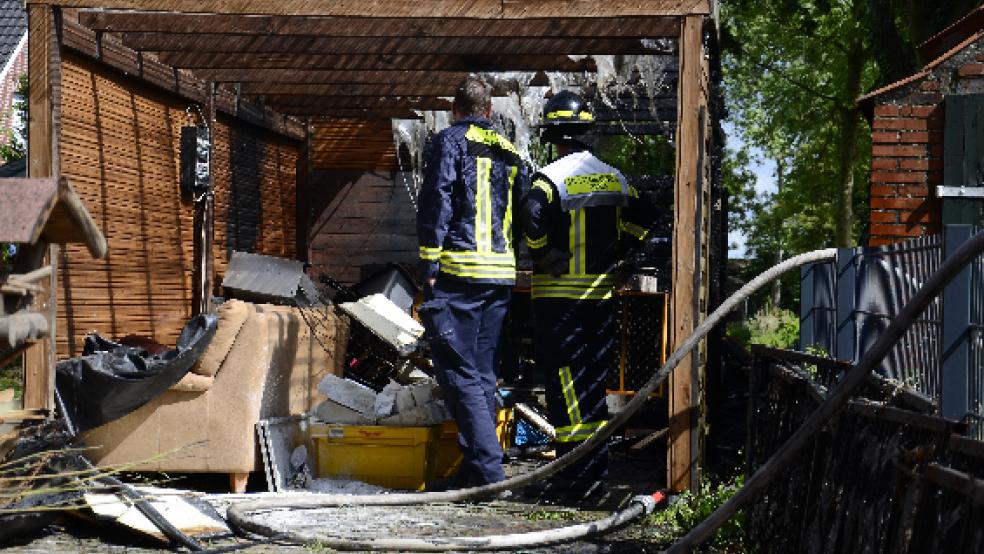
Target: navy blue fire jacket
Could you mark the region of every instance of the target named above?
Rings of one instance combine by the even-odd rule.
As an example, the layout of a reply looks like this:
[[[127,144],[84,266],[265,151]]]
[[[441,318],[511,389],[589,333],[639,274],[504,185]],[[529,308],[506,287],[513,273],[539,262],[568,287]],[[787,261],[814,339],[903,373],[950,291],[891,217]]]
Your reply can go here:
[[[419,195],[417,226],[421,265],[421,278],[426,280],[439,275],[467,282],[512,285],[515,281],[515,257],[513,247],[513,193],[527,177],[526,169],[514,146],[506,139],[493,130],[490,121],[477,117],[468,117],[459,120],[435,136],[427,156],[424,179]]]

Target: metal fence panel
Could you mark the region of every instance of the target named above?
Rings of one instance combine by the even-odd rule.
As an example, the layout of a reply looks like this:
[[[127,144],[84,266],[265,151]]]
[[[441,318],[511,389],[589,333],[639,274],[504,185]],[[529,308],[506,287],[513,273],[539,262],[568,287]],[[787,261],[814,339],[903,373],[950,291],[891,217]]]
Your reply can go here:
[[[788,466],[775,468],[779,475],[745,511],[748,551],[768,553],[967,554],[980,552],[984,542],[984,487],[979,480],[984,467],[984,443],[953,434],[964,432],[962,424],[909,408],[908,401],[886,386],[869,386],[814,438],[814,442]],[[815,382],[826,370],[837,372],[836,362],[767,349],[757,349],[752,367],[749,412],[749,429],[746,447],[748,474],[763,466],[825,398],[826,391]]]

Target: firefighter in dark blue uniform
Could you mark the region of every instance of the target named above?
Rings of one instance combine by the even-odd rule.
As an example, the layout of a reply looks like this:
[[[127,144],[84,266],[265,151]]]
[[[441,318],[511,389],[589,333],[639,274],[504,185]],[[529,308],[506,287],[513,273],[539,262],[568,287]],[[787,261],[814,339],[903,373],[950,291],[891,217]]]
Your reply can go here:
[[[458,486],[475,486],[499,481],[505,478],[501,463],[503,454],[496,435],[496,378],[499,338],[515,279],[515,259],[512,242],[513,212],[513,192],[526,176],[525,167],[512,144],[492,129],[489,119],[491,108],[490,86],[472,75],[459,86],[453,103],[454,123],[433,138],[419,197],[417,222],[422,278],[425,283],[425,300],[418,311],[427,330],[437,377],[445,393],[446,403],[457,424],[463,460],[457,482]]]
[[[607,423],[606,376],[613,366],[617,333],[613,300],[616,267],[622,254],[646,237],[649,213],[620,171],[596,158],[583,142],[594,123],[593,115],[581,97],[564,90],[551,98],[544,108],[541,141],[556,145],[558,159],[535,173],[523,206],[523,232],[534,263],[531,292],[534,326],[534,350],[537,367],[544,372],[548,417],[556,430],[557,456],[565,455]],[[607,468],[607,447],[602,447],[526,493],[552,500],[579,501],[600,490]]]

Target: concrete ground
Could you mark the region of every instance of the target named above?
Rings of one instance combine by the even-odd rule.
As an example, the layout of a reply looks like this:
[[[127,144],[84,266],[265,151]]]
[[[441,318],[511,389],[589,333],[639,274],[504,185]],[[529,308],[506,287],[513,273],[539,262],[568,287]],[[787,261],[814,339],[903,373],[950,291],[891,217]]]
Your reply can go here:
[[[349,538],[385,536],[464,535],[470,536],[511,533],[563,526],[604,517],[636,494],[648,494],[661,487],[665,476],[665,447],[662,440],[635,452],[627,447],[635,441],[625,441],[613,445],[608,495],[577,507],[557,506],[523,498],[476,503],[442,504],[415,507],[341,508],[329,513],[306,513],[303,521],[314,530],[345,529],[341,535]],[[163,545],[137,539],[125,531],[67,517],[62,523],[51,527],[43,533],[6,547],[3,551],[15,554],[49,554],[53,552],[87,553],[104,552],[140,554],[162,551]],[[634,523],[616,532],[584,541],[520,550],[531,553],[642,553],[659,551],[661,546],[654,538],[660,530]],[[332,552],[319,544],[300,546],[279,543],[253,544],[241,538],[229,537],[207,542],[209,548],[224,550],[231,547],[254,553],[290,552]],[[535,459],[516,456],[507,465],[507,473],[511,475],[525,472],[545,462]],[[301,521],[295,512],[285,516],[287,521]]]

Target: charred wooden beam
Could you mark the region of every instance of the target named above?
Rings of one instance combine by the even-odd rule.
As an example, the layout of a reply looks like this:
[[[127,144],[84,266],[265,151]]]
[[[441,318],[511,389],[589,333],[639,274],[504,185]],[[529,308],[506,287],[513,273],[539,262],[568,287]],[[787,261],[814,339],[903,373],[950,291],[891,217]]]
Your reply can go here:
[[[635,39],[586,38],[462,37],[325,37],[307,35],[264,35],[207,33],[195,35],[159,33],[127,32],[122,37],[124,44],[135,49],[161,52],[230,53],[242,53],[355,54],[383,54],[390,55],[455,53],[461,55],[481,55],[485,54],[516,55],[531,53],[544,54],[574,54],[627,55],[666,54],[668,49],[658,41]]]
[[[351,85],[368,84],[414,84],[459,82],[472,71],[466,70],[454,71],[379,71],[313,70],[306,70],[282,68],[255,68],[247,72],[237,69],[209,68],[197,68],[193,71],[198,77],[215,82],[302,84],[347,84]]]
[[[465,75],[461,74],[457,78],[438,83],[404,83],[348,84],[299,84],[267,82],[261,83],[241,83],[240,88],[241,94],[250,95],[307,95],[330,96],[401,96],[450,97],[454,95],[456,87]],[[519,89],[517,83],[492,83],[492,96],[504,96]]]
[[[547,38],[608,37],[640,38],[676,37],[679,31],[679,21],[673,17],[604,18],[576,18],[520,20],[444,18],[342,17],[248,16],[226,14],[170,13],[141,11],[133,12],[120,12],[104,10],[85,10],[79,14],[79,22],[94,30],[113,32],[135,32],[184,34],[305,35],[327,37],[531,37]]]
[[[412,83],[384,84],[282,84],[274,82],[256,83],[243,83],[240,88],[242,94],[251,95],[307,95],[330,96],[423,96],[442,97],[453,96],[457,85],[463,77],[459,77],[454,80],[449,80],[443,83],[416,84]]]
[[[378,109],[393,110],[397,109],[406,110],[451,110],[451,101],[443,99],[430,97],[403,98],[391,97],[338,97],[320,98],[308,96],[287,96],[283,97],[270,97],[266,99],[267,103],[279,110],[289,110],[285,113],[298,113],[298,109],[308,109],[308,115],[320,115],[320,110],[343,109],[365,109],[374,110]]]
[[[332,121],[342,119],[364,121],[371,121],[397,119],[422,119],[421,115],[414,111],[409,109],[394,108],[390,109],[386,108],[366,109],[324,108],[317,110],[318,113],[312,116],[312,121]]]
[[[231,53],[218,53],[205,56],[195,52],[164,52],[159,55],[160,62],[173,67],[193,69],[204,68],[235,68],[248,70],[270,68],[305,70],[392,71],[444,71],[467,72],[500,71],[556,71],[573,72],[596,71],[592,58],[572,59],[566,56],[546,55],[512,55],[466,56],[454,54],[414,55],[347,55],[268,53],[253,54]]]

